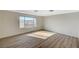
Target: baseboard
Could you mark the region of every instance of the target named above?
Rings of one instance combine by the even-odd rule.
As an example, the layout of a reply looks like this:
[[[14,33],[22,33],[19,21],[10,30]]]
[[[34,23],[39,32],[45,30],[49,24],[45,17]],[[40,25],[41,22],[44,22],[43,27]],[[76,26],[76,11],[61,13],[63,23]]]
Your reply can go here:
[[[1,38],[0,39],[3,39],[13,37],[25,34],[32,33],[30,32],[40,31],[44,29],[38,29],[40,30],[35,30],[27,32],[14,35]]]
[[[44,29],[44,30],[57,33],[62,34],[64,35],[73,37],[79,39],[79,37],[77,37],[70,35],[65,34],[57,32]]]

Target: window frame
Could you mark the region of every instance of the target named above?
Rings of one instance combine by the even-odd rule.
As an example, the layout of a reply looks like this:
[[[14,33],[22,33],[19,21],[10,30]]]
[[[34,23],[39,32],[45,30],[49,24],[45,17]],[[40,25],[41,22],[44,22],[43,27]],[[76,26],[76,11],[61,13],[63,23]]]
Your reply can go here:
[[[37,20],[36,19],[38,18],[30,16],[19,16],[19,20],[20,21],[21,21],[21,18],[20,17],[24,17],[24,25],[25,26],[21,27],[21,23],[22,22],[18,22],[20,23],[19,26],[21,29],[24,28],[32,28],[37,27]],[[33,18],[33,26],[31,27],[26,27],[25,25],[25,21],[26,23],[25,17]],[[34,19],[35,19],[35,20],[34,21]]]

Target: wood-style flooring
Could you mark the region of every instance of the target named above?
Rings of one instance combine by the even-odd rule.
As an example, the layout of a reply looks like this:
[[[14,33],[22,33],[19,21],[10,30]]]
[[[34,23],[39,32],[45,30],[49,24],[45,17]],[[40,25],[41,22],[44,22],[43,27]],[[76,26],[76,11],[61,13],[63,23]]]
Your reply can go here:
[[[13,37],[6,38],[4,39],[0,39],[0,48],[78,48],[79,46],[79,39],[74,37],[69,36],[57,33],[58,34],[56,34],[52,36],[47,39],[44,40],[44,39],[37,38],[26,36],[26,34],[20,35]]]

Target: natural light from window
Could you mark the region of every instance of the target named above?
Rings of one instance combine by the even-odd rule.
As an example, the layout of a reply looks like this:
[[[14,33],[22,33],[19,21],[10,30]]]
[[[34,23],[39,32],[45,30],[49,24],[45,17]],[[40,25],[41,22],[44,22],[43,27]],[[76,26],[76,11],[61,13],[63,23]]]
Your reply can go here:
[[[22,16],[20,16],[20,28],[31,28],[36,27],[36,18],[34,17]]]

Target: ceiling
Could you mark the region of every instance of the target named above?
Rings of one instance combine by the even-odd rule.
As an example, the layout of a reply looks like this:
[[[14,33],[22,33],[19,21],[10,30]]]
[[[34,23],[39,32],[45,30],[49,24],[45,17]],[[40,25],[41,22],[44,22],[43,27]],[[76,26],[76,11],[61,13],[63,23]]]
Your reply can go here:
[[[35,12],[35,10],[10,10],[10,11],[17,12],[21,13],[34,15],[39,16],[49,16],[59,14],[70,13],[75,12],[79,12],[79,10],[55,10],[51,12],[48,10],[36,10],[38,12]]]

